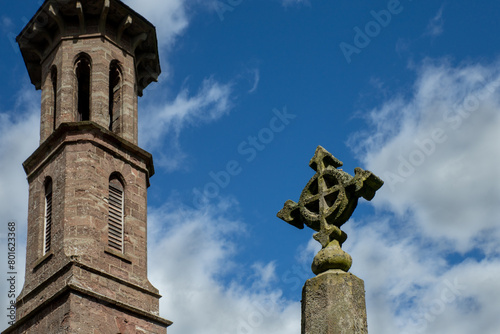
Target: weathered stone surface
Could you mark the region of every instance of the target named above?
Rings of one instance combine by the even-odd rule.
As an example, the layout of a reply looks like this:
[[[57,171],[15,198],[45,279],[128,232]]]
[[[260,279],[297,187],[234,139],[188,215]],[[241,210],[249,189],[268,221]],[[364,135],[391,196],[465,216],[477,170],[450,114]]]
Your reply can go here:
[[[133,144],[92,122],[63,123],[26,161],[24,165],[30,186],[30,194],[28,218],[28,242],[25,283],[17,302],[17,324],[3,333],[46,333],[76,333],[89,333],[84,326],[81,331],[62,331],[63,327],[56,326],[63,318],[70,322],[78,314],[72,306],[67,313],[58,311],[68,307],[63,305],[50,312],[60,295],[72,291],[93,293],[92,297],[99,303],[109,304],[111,300],[122,306],[117,310],[113,308],[112,314],[125,309],[129,314],[132,309],[141,320],[140,328],[147,328],[147,321],[157,322],[164,329],[148,332],[158,334],[165,333],[165,329],[171,322],[164,320],[155,320],[159,313],[159,293],[147,279],[147,250],[146,246],[147,228],[147,189],[150,177],[154,172],[151,155]],[[109,176],[118,171],[125,179],[124,228],[125,238],[123,254],[116,254],[107,248],[107,187]],[[49,254],[43,255],[43,234],[44,198],[44,181],[47,176],[52,177],[54,188],[52,244]],[[108,315],[102,314],[91,321],[99,323]],[[101,333],[114,333],[110,328]],[[103,312],[111,309],[101,308]]]
[[[112,60],[117,61],[122,69],[134,68],[134,57],[107,39],[96,37],[87,39],[65,39],[60,41],[58,45],[47,57],[42,63],[41,69],[42,100],[41,107],[40,142],[45,141],[52,132],[63,123],[77,121],[76,104],[77,97],[75,91],[76,80],[75,75],[75,59],[78,54],[91,54],[92,66],[91,99],[90,104],[91,120],[108,129],[109,121],[109,67]],[[123,138],[137,145],[138,131],[137,126],[138,102],[135,87],[136,78],[135,71],[122,70],[121,98],[119,108],[114,111],[117,125],[115,132]],[[54,66],[57,70],[57,93],[53,94],[51,70]],[[54,104],[58,110],[54,112]]]
[[[44,63],[46,59],[52,57],[55,50],[61,40],[67,40],[91,51],[101,53],[104,60],[111,61],[115,55],[105,43],[96,43],[96,40],[105,40],[119,47],[123,53],[130,57],[136,59],[136,67],[127,67],[125,71],[135,72],[137,79],[130,84],[136,84],[138,93],[141,97],[143,91],[151,82],[156,81],[161,71],[159,62],[156,31],[153,25],[121,1],[117,0],[46,0],[34,16],[21,32],[17,38],[31,81],[37,89],[42,88],[44,80],[43,71],[40,65]],[[101,70],[95,74],[101,74],[105,79],[108,73]],[[66,54],[65,60],[73,60],[73,54]],[[107,87],[105,89],[102,93],[106,94]]]
[[[320,250],[316,255],[313,260],[312,266],[311,266],[313,273],[317,274],[325,272],[331,269],[339,269],[345,272],[348,272],[352,264],[352,259],[350,255],[341,249],[341,245],[338,240],[332,240],[328,245]]]
[[[149,177],[154,171],[150,154],[92,122],[65,123],[27,159],[24,165],[28,178],[32,199],[29,203],[27,268],[24,288],[20,295],[17,313],[21,316],[31,311],[30,303],[41,299],[43,295],[50,295],[51,286],[47,286],[42,289],[36,289],[41,284],[55,280],[61,270],[70,263],[77,263],[94,269],[102,273],[109,273],[115,278],[135,285],[159,297],[158,292],[147,280],[146,256],[146,233],[147,191]],[[124,251],[121,258],[107,252],[107,203],[109,175],[118,171],[125,181],[124,230],[127,239],[124,244]],[[48,175],[53,179],[54,191],[52,243],[50,255],[41,263],[43,238],[43,205],[37,205],[44,202],[43,182]],[[73,276],[94,291],[109,291],[108,297],[125,300],[127,293],[119,294],[108,286],[107,280],[93,280],[82,271],[72,270]],[[136,306],[152,312],[158,312],[158,302],[148,298],[140,299],[141,292],[137,292],[133,299]]]
[[[350,273],[332,270],[323,273],[306,281],[302,294],[302,334],[368,334],[367,327],[364,284],[362,280]]]
[[[87,334],[113,334],[117,333],[126,334],[156,334],[165,333],[165,328],[169,323],[160,318],[120,304],[110,300],[103,299],[98,295],[90,292],[67,288],[45,304],[38,312],[34,312],[28,317],[23,318],[3,333],[8,334],[14,333],[33,334],[72,334],[76,333]]]
[[[339,168],[344,164],[332,155],[322,147],[318,146],[314,156],[308,165],[317,172],[310,180],[302,192],[298,204],[290,200],[286,201],[282,210],[278,212],[277,216],[292,225],[300,229],[304,228],[304,224],[317,232],[313,237],[322,244],[322,249],[316,256],[313,262],[312,269],[316,275],[331,269],[339,269],[347,272],[352,264],[352,258],[341,249],[342,244],[348,237],[340,228],[350,217],[357,206],[358,198],[362,197],[370,201],[374,196],[376,191],[383,185],[383,181],[373,174],[360,168],[356,168],[354,178]]]

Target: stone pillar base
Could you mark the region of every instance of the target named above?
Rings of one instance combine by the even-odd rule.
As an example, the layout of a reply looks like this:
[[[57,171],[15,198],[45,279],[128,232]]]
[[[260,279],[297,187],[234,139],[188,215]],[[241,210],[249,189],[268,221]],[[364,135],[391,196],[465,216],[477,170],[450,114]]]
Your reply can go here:
[[[367,334],[367,322],[364,283],[361,279],[352,274],[337,270],[330,270],[308,280],[307,280],[303,288],[302,297],[302,334]]]

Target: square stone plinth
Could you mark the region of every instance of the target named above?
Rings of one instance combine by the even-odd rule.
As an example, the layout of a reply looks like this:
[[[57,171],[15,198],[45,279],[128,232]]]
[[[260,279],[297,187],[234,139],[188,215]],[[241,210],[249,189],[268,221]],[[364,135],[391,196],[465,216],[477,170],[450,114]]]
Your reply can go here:
[[[354,275],[350,273],[332,271],[328,271],[308,280],[307,280],[303,288],[302,297],[302,334],[367,334],[367,323],[365,297],[364,282]]]

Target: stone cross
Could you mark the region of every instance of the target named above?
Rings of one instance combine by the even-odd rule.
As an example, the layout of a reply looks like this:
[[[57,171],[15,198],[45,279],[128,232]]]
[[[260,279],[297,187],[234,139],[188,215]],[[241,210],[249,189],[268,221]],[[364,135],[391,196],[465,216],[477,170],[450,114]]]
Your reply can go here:
[[[313,236],[322,246],[322,250],[315,256],[312,266],[312,271],[317,275],[331,269],[339,269],[347,273],[353,261],[350,255],[343,251],[341,246],[348,236],[340,228],[350,217],[357,205],[359,196],[371,201],[376,191],[383,185],[383,181],[372,173],[359,168],[355,168],[355,177],[338,168],[344,164],[319,145],[314,156],[310,161],[309,165],[316,173],[307,184],[302,192],[298,203],[291,200],[286,201],[283,208],[278,212],[277,216],[288,223],[300,229],[304,229],[304,224],[318,232]]]

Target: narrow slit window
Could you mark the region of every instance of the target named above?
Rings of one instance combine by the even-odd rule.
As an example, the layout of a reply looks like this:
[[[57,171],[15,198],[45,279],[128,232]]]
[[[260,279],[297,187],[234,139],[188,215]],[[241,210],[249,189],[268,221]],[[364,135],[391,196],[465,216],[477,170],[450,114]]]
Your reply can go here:
[[[44,234],[43,251],[43,255],[47,254],[51,248],[51,243],[52,221],[52,182],[49,178],[46,183],[45,188],[45,204],[44,227]]]
[[[52,87],[53,107],[53,130],[57,129],[56,128],[57,110],[57,69],[54,65],[51,70],[51,79]]]
[[[108,201],[109,205],[108,222],[108,246],[113,249],[119,252],[123,252],[123,199],[124,195],[123,187],[121,183],[118,179],[111,179],[109,185],[109,197]]]
[[[110,66],[109,79],[109,130],[115,132],[115,133],[119,131],[119,122],[121,99],[121,74],[118,66],[116,61],[113,61]]]
[[[85,57],[81,57],[76,64],[77,88],[77,97],[78,103],[77,107],[78,113],[78,121],[86,121],[90,120],[90,78],[91,68],[90,61]]]

